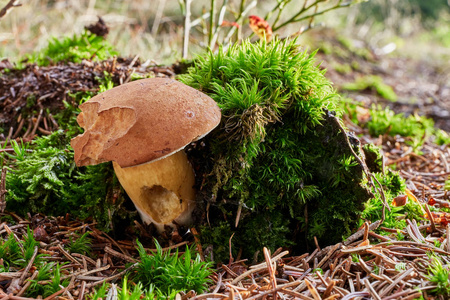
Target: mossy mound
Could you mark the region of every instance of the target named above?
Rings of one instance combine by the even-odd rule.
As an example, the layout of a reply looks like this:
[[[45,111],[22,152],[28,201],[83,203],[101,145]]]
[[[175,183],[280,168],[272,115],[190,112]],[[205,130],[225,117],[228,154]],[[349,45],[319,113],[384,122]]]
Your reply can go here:
[[[316,64],[313,53],[302,52],[294,40],[255,43],[244,42],[227,50],[220,49],[218,53],[199,58],[186,74],[180,77],[181,81],[211,96],[221,106],[223,118],[219,127],[193,148],[189,150],[197,171],[200,193],[198,197],[199,202],[206,203],[200,216],[205,225],[202,231],[202,242],[204,246],[211,244],[215,247],[216,260],[228,257],[228,249],[219,246],[228,245],[228,240],[234,232],[232,243],[236,252],[242,247],[244,257],[250,257],[264,246],[272,248],[291,245],[296,249],[301,250],[316,237],[322,246],[339,241],[354,229],[366,201],[374,197],[367,177],[369,173],[358,139],[346,132],[340,123],[338,107],[339,97]]]

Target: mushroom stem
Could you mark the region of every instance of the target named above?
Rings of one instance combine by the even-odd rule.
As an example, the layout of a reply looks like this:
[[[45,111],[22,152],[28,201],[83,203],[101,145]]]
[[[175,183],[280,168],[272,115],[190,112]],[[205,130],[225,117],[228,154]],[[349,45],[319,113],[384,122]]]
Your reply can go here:
[[[130,167],[121,168],[117,163],[113,162],[113,166],[116,174],[122,186],[135,205],[144,223],[154,223],[160,232],[164,230],[164,225],[174,226],[173,221],[181,225],[189,225],[191,222],[191,214],[194,207],[194,201],[196,192],[193,187],[195,182],[195,175],[192,167],[186,156],[185,152],[181,150],[165,158],[155,161]]]

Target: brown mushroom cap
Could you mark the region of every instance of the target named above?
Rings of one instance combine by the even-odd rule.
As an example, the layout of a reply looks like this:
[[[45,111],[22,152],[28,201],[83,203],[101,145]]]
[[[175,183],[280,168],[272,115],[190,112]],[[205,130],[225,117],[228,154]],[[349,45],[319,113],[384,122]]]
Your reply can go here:
[[[220,110],[215,101],[199,91],[175,80],[163,78],[152,78],[135,81],[119,86],[95,96],[80,106],[81,112],[76,121],[86,130],[83,134],[72,139],[71,144],[75,152],[75,163],[79,166],[91,165],[113,160],[122,167],[127,167],[141,164],[163,158],[182,149],[191,142],[199,139],[207,134],[219,124],[221,116]]]

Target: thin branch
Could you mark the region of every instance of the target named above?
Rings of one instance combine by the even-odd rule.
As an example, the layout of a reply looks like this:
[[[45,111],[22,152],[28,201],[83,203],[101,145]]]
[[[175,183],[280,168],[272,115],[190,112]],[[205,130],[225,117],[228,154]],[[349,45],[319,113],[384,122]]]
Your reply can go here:
[[[310,4],[310,5],[303,5],[302,9],[301,9],[295,14],[290,18],[283,23],[277,26],[275,25],[277,24],[273,24],[272,28],[274,32],[275,31],[291,23],[297,22],[297,20],[296,18],[317,5],[318,5],[322,2],[324,2],[327,0],[316,0],[315,2]],[[339,5],[341,1],[340,0],[338,5]],[[307,2],[303,3],[305,4]]]
[[[183,59],[187,59],[188,54],[189,40],[190,30],[191,26],[190,22],[191,12],[190,8],[192,0],[186,0],[185,3],[185,20],[184,33],[183,50],[182,55]]]
[[[21,6],[23,4],[17,3],[20,1],[18,0],[10,0],[0,11],[0,19],[8,14],[12,8]]]
[[[210,43],[210,48],[213,49],[214,49],[216,43],[219,35],[220,30],[221,30],[227,8],[228,0],[224,0],[220,9],[220,10],[217,23],[215,28],[213,37]]]
[[[212,49],[214,48],[212,44],[214,32],[215,32],[216,28],[215,20],[216,16],[216,4],[215,0],[212,0],[210,1],[211,5],[210,11],[209,28],[208,43],[210,48]]]
[[[200,24],[210,17],[210,12],[205,12],[204,14],[190,22],[190,24],[191,28],[192,28]]]
[[[235,22],[239,24],[243,19],[249,12],[252,8],[256,6],[258,2],[258,0],[253,0],[238,17]],[[230,30],[224,40],[224,42],[223,44],[225,49],[228,48],[229,44],[230,41],[237,28],[234,26],[232,26]]]
[[[286,7],[286,3],[287,4],[292,0],[288,0],[288,2],[287,0],[283,6],[280,6],[278,13],[273,23],[273,27],[274,26],[277,24],[281,17],[282,13],[283,12],[285,7]],[[307,1],[308,0],[305,0],[304,5],[305,6]],[[267,17],[266,20],[268,20]]]
[[[245,9],[246,0],[241,0],[239,8],[239,15],[242,15]],[[239,26],[237,30],[238,32],[237,31],[237,36],[238,40],[241,40],[242,32],[242,26]]]
[[[2,212],[3,213],[6,207],[6,192],[7,194],[6,185],[6,174],[7,170],[6,168],[2,168],[1,172],[0,185],[0,212]]]
[[[269,19],[276,10],[279,10],[275,19],[272,23],[272,28],[275,27],[279,20],[285,8],[292,0],[285,0],[283,1],[279,1],[277,5],[270,11],[267,13],[264,19],[267,21],[269,20]],[[306,4],[308,0],[305,0],[302,8],[301,11],[304,11]]]
[[[156,35],[160,26],[161,21],[163,14],[164,9],[166,2],[166,0],[159,0],[159,1],[156,14],[155,17],[152,27],[151,31],[152,35]]]

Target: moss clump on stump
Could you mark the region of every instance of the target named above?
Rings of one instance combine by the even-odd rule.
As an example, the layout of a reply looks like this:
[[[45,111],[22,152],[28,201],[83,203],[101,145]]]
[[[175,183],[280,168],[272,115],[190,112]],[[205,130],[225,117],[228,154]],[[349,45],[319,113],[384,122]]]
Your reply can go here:
[[[339,241],[354,229],[366,201],[373,197],[367,178],[368,171],[363,152],[357,139],[343,130],[337,110],[339,98],[322,71],[316,65],[314,55],[301,51],[295,40],[253,44],[247,41],[226,50],[219,49],[218,53],[198,58],[195,65],[179,80],[211,96],[221,107],[223,116],[220,126],[189,151],[197,171],[199,188],[198,201],[205,203],[200,217],[204,223],[201,236],[203,245],[211,244],[215,247],[216,261],[228,257],[228,247],[222,248],[218,245],[228,245],[229,236],[234,233],[232,242],[235,253],[242,248],[245,257],[250,257],[264,246],[275,247],[291,245],[301,251],[316,236],[322,246]]]

